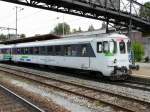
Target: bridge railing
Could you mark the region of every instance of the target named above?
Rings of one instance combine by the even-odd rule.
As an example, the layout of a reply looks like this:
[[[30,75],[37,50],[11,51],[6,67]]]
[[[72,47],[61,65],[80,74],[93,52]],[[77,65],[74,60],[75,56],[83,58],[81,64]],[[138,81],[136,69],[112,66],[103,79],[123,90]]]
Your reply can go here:
[[[147,7],[142,4],[137,2],[134,0],[76,0],[78,1],[85,2],[89,4],[91,4],[91,6],[96,7],[96,6],[104,8],[106,8],[106,10],[109,9],[107,10],[112,10],[124,13],[131,14],[133,16],[135,16],[144,20],[149,21],[150,21],[150,7]]]

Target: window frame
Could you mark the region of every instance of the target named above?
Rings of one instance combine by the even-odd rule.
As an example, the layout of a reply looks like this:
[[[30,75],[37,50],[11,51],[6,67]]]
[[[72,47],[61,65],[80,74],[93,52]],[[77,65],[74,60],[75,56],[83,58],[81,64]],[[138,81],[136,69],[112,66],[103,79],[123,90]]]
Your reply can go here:
[[[39,55],[40,52],[40,50],[38,46],[33,47],[33,55]],[[37,51],[34,50],[37,49]],[[38,52],[37,52],[38,51]]]
[[[54,55],[57,56],[62,56],[62,45],[55,45],[54,48]],[[55,48],[57,48],[58,46],[59,50]],[[59,51],[56,51],[57,50]]]
[[[97,42],[97,53],[102,53],[103,51],[103,42]],[[102,48],[101,51],[99,51],[99,47],[100,43]]]

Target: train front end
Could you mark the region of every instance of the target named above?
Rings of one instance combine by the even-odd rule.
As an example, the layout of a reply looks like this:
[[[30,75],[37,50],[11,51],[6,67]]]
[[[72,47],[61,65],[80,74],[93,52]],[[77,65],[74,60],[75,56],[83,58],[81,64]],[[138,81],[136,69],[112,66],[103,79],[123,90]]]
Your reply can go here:
[[[120,35],[120,37],[115,37],[117,38],[113,40],[115,40],[117,45],[116,44],[116,48],[118,52],[117,51],[115,56],[114,54],[113,64],[114,69],[111,74],[110,78],[112,79],[110,80],[124,80],[128,78],[130,76],[131,72],[130,65],[132,64],[132,60],[130,55],[131,53],[131,43],[129,38],[123,35]]]
[[[108,40],[103,42],[103,54],[105,62],[106,63],[102,64],[106,66],[102,68],[104,68],[103,71],[104,76],[109,77],[110,80],[124,80],[128,78],[130,76],[131,72],[130,66],[132,63],[132,61],[130,57],[131,45],[130,39],[127,36],[123,35],[115,34],[117,35],[112,35],[108,37]],[[101,47],[99,46],[98,46],[99,48]]]

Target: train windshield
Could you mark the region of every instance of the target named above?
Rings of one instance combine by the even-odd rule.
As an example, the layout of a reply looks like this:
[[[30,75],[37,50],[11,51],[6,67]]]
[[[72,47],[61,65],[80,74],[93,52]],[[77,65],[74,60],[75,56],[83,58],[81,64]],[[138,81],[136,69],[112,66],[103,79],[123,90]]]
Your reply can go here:
[[[120,52],[121,54],[125,54],[126,50],[125,43],[123,40],[119,42],[119,46]]]
[[[117,51],[117,43],[113,40],[109,42],[110,49],[109,47],[110,53],[111,53],[115,54]]]

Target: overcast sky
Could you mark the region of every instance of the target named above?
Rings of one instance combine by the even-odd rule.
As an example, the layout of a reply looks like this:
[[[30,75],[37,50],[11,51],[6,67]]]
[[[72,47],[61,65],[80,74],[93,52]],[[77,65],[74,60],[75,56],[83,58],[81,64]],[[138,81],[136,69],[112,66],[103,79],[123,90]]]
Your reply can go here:
[[[67,22],[71,27],[71,29],[76,28],[77,30],[80,26],[83,31],[88,30],[88,26],[92,24],[93,25],[95,29],[97,29],[101,27],[101,21],[95,20],[90,19],[76,16],[55,12],[39,9],[14,4],[1,1],[0,2],[0,27],[8,27],[15,28],[15,6],[18,6],[24,9],[20,11],[18,11],[18,32],[19,34],[22,33],[26,34],[28,36],[32,36],[36,34],[46,34],[50,32],[57,24],[63,22],[63,15],[64,17],[64,22]],[[143,3],[150,0],[136,0],[139,2]],[[6,34],[9,32],[5,30],[1,31],[0,29],[0,33],[4,33]],[[10,33],[15,33],[15,31],[10,31]]]

